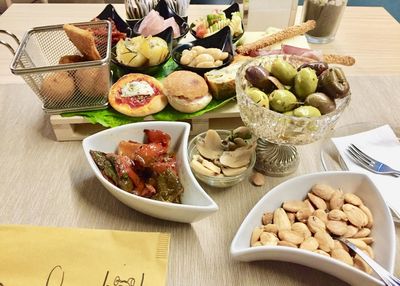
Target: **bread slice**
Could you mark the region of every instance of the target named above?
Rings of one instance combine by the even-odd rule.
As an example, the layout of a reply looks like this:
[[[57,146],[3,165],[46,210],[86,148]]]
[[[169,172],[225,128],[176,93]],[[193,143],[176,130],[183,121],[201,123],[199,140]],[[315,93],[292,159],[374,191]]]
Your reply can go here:
[[[89,60],[100,60],[101,58],[96,46],[94,37],[93,32],[75,26],[70,24],[63,24],[63,28],[67,35],[70,40],[83,55],[85,57]]]
[[[236,95],[235,86],[235,80],[237,72],[243,63],[243,61],[240,62],[234,63],[224,68],[210,71],[204,74],[206,80],[210,91],[212,95],[215,99],[225,99]]]

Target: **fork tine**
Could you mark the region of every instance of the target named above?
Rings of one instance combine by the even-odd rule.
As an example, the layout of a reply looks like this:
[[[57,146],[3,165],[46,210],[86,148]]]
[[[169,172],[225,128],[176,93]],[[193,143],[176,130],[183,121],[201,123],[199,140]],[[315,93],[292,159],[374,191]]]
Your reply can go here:
[[[365,167],[372,168],[372,167],[369,161],[367,161],[361,156],[357,153],[351,148],[348,148],[347,150],[348,152],[356,162],[357,163],[361,164]]]
[[[354,145],[352,143],[349,147],[349,149],[351,149],[354,154],[355,154],[369,164],[373,164],[375,163],[373,159],[370,159],[363,153]]]
[[[356,164],[370,171],[375,173],[376,172],[371,165],[370,165],[366,163],[359,157],[349,149],[347,150],[350,157]]]
[[[370,161],[373,164],[375,164],[377,161],[362,151],[357,147],[353,144],[350,144],[350,147],[354,149],[353,150],[361,156],[365,158],[365,159]]]

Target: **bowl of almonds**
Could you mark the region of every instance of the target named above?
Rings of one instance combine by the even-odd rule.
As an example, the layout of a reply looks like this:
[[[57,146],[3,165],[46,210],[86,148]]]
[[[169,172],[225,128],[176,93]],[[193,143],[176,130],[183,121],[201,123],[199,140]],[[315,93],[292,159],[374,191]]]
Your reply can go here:
[[[230,252],[234,259],[243,261],[266,260],[277,260],[300,264],[322,271],[337,277],[352,285],[375,285],[380,283],[370,267],[357,255],[340,242],[337,238],[347,238],[390,272],[393,273],[395,260],[395,233],[394,226],[390,212],[378,190],[369,177],[363,174],[351,172],[321,172],[293,178],[277,186],[267,193],[254,207],[243,221],[232,242]]]

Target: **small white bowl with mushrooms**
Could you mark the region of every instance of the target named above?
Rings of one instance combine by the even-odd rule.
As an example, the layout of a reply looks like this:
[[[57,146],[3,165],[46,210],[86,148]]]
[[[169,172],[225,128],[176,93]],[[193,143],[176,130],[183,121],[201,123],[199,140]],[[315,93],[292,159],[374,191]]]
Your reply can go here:
[[[256,147],[256,140],[247,127],[242,126],[232,130],[215,130],[211,129],[196,136],[190,141],[188,149],[188,156],[190,163],[191,169],[197,179],[213,187],[224,188],[232,186],[238,183],[250,175],[254,166],[256,159],[255,149]]]

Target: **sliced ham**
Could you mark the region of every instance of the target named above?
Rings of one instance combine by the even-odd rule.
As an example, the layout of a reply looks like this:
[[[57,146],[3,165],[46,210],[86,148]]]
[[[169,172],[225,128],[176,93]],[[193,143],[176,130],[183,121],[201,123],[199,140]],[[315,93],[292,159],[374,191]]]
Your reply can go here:
[[[282,51],[284,54],[288,54],[300,56],[316,60],[317,61],[323,60],[322,59],[322,51],[318,50],[315,50],[300,48],[294,46],[286,45],[282,45]]]
[[[276,55],[282,54],[295,56],[305,58],[309,61],[322,61],[323,59],[323,55],[321,50],[315,50],[300,48],[293,46],[287,45],[283,45],[282,44],[281,49],[270,50],[266,49],[261,49],[256,51],[252,51],[249,56],[255,57],[259,56]]]
[[[173,29],[174,38],[176,38],[180,36],[180,30],[178,25],[173,17],[170,17],[164,21],[164,30],[169,27],[171,26]]]
[[[158,12],[154,10],[151,10],[147,16],[143,19],[138,29],[138,32],[145,37],[149,36],[150,35],[154,35],[159,33],[171,26],[173,29],[174,34],[174,38],[178,37],[180,34],[180,30],[174,18],[172,17],[165,20],[162,16],[160,16]]]
[[[282,54],[282,50],[281,49],[269,50],[265,49],[261,49],[256,51],[255,51],[252,53],[250,53],[250,56],[262,56],[273,55],[277,55]]]

